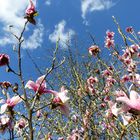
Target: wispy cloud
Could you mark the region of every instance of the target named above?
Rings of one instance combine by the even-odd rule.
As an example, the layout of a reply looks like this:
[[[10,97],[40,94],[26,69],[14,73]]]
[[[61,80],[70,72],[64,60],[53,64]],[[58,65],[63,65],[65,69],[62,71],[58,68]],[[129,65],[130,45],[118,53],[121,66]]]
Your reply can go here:
[[[46,0],[45,4],[49,6],[50,4],[51,6],[51,0]]]
[[[35,49],[39,47],[41,47],[41,45],[43,41],[44,30],[44,26],[40,23],[39,22],[36,26],[36,27],[33,31],[33,32],[28,38],[24,38],[24,41],[22,45],[22,48],[27,49]],[[16,46],[17,42],[17,41],[13,35],[9,33],[5,33],[3,38],[2,36],[0,39],[0,46],[12,45]],[[15,31],[14,32],[15,34]]]
[[[67,21],[63,20],[60,22],[56,25],[55,24],[55,29],[52,34],[49,35],[49,38],[51,42],[55,43],[57,43],[55,42],[59,40],[60,46],[64,48],[68,47],[66,45],[66,44],[68,40],[70,44],[71,42],[72,36],[75,34],[74,30],[66,28],[66,22]]]
[[[85,19],[87,14],[88,13],[96,11],[105,10],[110,8],[115,5],[111,0],[81,0],[81,4],[82,18]]]
[[[32,35],[27,39],[25,39],[25,43],[23,44],[23,48],[30,49],[35,49],[39,47],[41,47],[43,41],[44,27],[40,22],[37,26],[37,28],[35,28]]]
[[[28,0],[12,0],[14,1],[8,0],[0,0],[0,21],[1,25],[0,29],[2,36],[0,36],[0,46],[4,46],[8,44],[14,44],[15,42],[15,40],[12,35],[7,32],[10,29],[6,27],[10,26],[8,25],[13,25],[13,26],[16,31],[17,34],[19,31],[23,26],[25,22],[24,16],[25,10],[28,5]]]
[[[25,10],[27,7],[29,3],[29,0],[12,0],[14,1],[8,0],[0,0],[0,21],[2,25],[0,28],[1,33],[4,35],[0,36],[0,46],[2,46],[9,45],[9,44],[13,45],[17,43],[15,38],[9,32],[8,34],[9,29],[9,25],[13,25],[12,32],[16,33],[17,36],[23,27],[25,22],[24,15],[25,17]],[[40,47],[41,44],[43,40],[42,41],[44,27],[43,26],[41,23],[39,23],[34,30],[33,33],[29,38],[25,40],[27,42],[23,44],[23,48],[36,49],[34,48]],[[33,0],[33,1],[36,6],[36,0]]]
[[[7,25],[11,24],[9,25],[13,24],[12,25],[20,27],[23,26],[24,22],[24,17],[23,19],[25,11],[25,10],[28,5],[28,2],[30,1],[26,0],[11,0],[13,1],[9,0],[0,0],[0,21],[4,23],[3,24]]]
[[[15,44],[15,39],[10,35],[6,34],[5,37],[1,38],[0,39],[0,46],[3,46],[11,44]]]

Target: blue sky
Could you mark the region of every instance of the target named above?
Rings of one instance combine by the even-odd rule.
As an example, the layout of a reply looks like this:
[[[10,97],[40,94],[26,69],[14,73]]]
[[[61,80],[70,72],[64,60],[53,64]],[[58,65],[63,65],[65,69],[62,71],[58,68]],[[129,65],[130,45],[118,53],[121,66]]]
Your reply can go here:
[[[136,31],[140,31],[140,19],[139,12],[140,0],[78,0],[34,0],[35,5],[36,3],[36,8],[39,14],[36,18],[37,24],[36,26],[30,25],[29,24],[24,37],[26,42],[23,45],[22,53],[22,57],[24,61],[23,68],[24,66],[25,77],[33,77],[35,80],[38,76],[30,60],[26,54],[26,49],[28,50],[39,66],[48,66],[50,62],[49,55],[51,50],[55,47],[55,43],[58,38],[60,38],[60,42],[61,52],[68,48],[67,47],[64,42],[68,40],[72,40],[76,37],[78,40],[78,44],[82,49],[79,50],[88,53],[87,48],[93,43],[89,36],[88,32],[95,36],[96,42],[103,47],[105,33],[107,29],[117,32],[116,25],[113,23],[112,16],[115,16],[119,22],[123,30],[128,26],[133,26]],[[11,66],[16,68],[16,63],[17,59],[16,54],[12,49],[16,42],[14,38],[10,34],[8,31],[8,26],[13,24],[14,28],[11,31],[17,34],[20,32],[24,23],[24,18],[25,10],[29,4],[28,0],[1,0],[0,3],[0,52],[6,53],[10,55],[11,59]],[[6,80],[13,79],[12,75],[5,73],[5,68],[0,68],[0,81]],[[115,34],[116,40],[115,38],[116,43],[121,43],[117,33]]]

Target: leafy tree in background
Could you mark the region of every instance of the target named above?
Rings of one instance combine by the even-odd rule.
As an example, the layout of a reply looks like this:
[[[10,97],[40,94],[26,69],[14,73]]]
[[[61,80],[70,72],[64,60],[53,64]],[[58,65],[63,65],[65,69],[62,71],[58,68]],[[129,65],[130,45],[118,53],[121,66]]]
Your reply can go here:
[[[2,67],[7,66],[7,71],[12,73],[19,79],[19,83],[12,83],[12,81],[2,81],[0,84],[1,92],[0,129],[3,137],[11,140],[16,139],[23,139],[31,140],[36,139],[49,140],[54,139],[63,140],[82,140],[105,139],[138,139],[140,136],[140,94],[139,96],[140,80],[139,69],[140,49],[139,42],[140,44],[139,34],[137,35],[132,27],[126,28],[127,36],[123,33],[118,23],[113,16],[113,19],[123,40],[124,44],[123,46],[115,45],[116,36],[114,32],[108,30],[106,33],[105,43],[105,47],[108,51],[107,58],[103,57],[103,50],[98,46],[91,35],[93,43],[89,49],[89,55],[87,54],[82,55],[77,51],[73,51],[70,44],[66,43],[68,49],[63,53],[64,59],[59,54],[59,39],[56,43],[56,47],[53,53],[51,67],[46,69],[43,74],[34,60],[33,62],[40,74],[36,81],[29,79],[24,79],[24,69],[22,66],[22,60],[21,53],[24,33],[28,23],[36,25],[35,17],[37,14],[33,2],[30,0],[30,4],[26,11],[26,15],[25,17],[26,21],[23,30],[19,36],[13,34],[18,42],[18,47],[17,51],[18,59],[18,66],[15,71],[10,64],[10,57],[6,54],[0,54],[0,66]]]

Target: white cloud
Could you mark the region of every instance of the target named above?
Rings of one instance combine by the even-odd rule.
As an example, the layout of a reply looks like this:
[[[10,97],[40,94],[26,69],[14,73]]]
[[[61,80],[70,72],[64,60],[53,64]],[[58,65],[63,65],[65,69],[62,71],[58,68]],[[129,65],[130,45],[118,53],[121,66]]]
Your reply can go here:
[[[25,9],[27,8],[29,1],[27,0],[0,0],[0,21],[7,25],[12,24],[12,25],[20,27],[23,26],[24,22],[24,18],[23,18],[25,13]]]
[[[24,15],[25,17],[25,11],[28,6],[29,2],[29,0],[0,0],[0,22],[1,22],[3,26],[0,27],[1,32],[3,32],[3,36],[1,37],[0,38],[0,46],[3,46],[11,44],[12,45],[17,43],[15,38],[9,32],[8,34],[9,29],[9,25],[13,25],[12,32],[16,33],[16,35],[19,35],[20,31],[23,27],[25,22]],[[43,25],[39,23],[34,30],[32,35],[27,39],[25,41],[27,42],[23,44],[23,48],[27,48],[34,49],[40,46],[43,40],[42,41],[44,27],[43,26]],[[33,1],[36,6],[36,0],[33,0]]]
[[[71,40],[72,36],[76,33],[71,29],[67,29],[65,28],[66,24],[66,22],[67,21],[63,20],[60,22],[56,25],[55,24],[55,29],[53,33],[49,35],[49,38],[51,42],[56,43],[56,41],[60,40],[59,41],[59,43],[61,47],[66,48],[67,47],[66,44],[68,40],[70,44],[71,42]]]
[[[110,8],[115,5],[111,0],[82,0],[81,3],[82,17],[84,20],[86,17],[86,15],[87,13],[96,11],[105,10]]]
[[[46,5],[49,5],[47,6],[51,5],[51,0],[46,0],[45,4],[46,2]]]
[[[22,48],[27,49],[35,49],[39,47],[41,47],[42,42],[43,42],[44,26],[40,23],[39,22],[36,26],[36,27],[33,31],[33,32],[28,38],[24,38],[25,41],[23,42],[22,47]],[[15,45],[15,46],[17,45],[17,41],[13,35],[9,33],[10,34],[6,33],[5,32],[5,36],[2,38],[0,38],[0,46],[11,45]]]
[[[14,44],[15,43],[15,39],[12,37],[8,35],[4,36],[6,37],[0,38],[0,46],[6,46],[4,45]]]
[[[39,47],[41,47],[41,45],[43,41],[44,26],[40,23],[36,26],[38,26],[38,28],[35,28],[32,35],[27,39],[25,39],[25,41],[23,45],[23,48],[30,49],[35,49]]]

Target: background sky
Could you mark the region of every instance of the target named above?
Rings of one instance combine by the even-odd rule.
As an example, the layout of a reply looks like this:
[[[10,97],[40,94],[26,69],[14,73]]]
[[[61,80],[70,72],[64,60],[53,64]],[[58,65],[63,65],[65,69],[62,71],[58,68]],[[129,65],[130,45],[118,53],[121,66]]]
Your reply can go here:
[[[25,79],[32,77],[34,79],[38,78],[38,74],[35,69],[31,61],[27,55],[26,50],[28,50],[33,59],[36,61],[40,68],[44,68],[50,65],[50,55],[55,46],[55,42],[60,38],[60,47],[61,51],[65,51],[68,47],[64,44],[68,39],[72,43],[73,39],[77,39],[78,44],[80,47],[79,51],[83,52],[88,55],[88,47],[91,47],[92,41],[89,36],[89,33],[93,35],[97,43],[103,48],[104,44],[105,33],[108,29],[115,32],[115,43],[121,43],[117,33],[117,28],[112,19],[112,16],[115,16],[124,32],[127,26],[132,26],[136,31],[140,31],[140,17],[139,13],[140,7],[140,0],[39,0],[33,1],[39,14],[36,18],[37,24],[36,26],[29,24],[24,35],[25,41],[22,47],[22,58],[24,62],[23,65],[25,75]],[[11,31],[17,34],[21,31],[25,20],[24,21],[25,10],[29,4],[29,0],[0,0],[0,53],[7,53],[10,57],[10,63],[12,68],[16,68],[17,63],[17,54],[13,51],[13,47],[16,48],[16,41],[10,33],[9,30],[9,25],[13,25]],[[15,80],[12,74],[5,73],[5,67],[0,68],[0,81],[8,80],[11,81]]]

